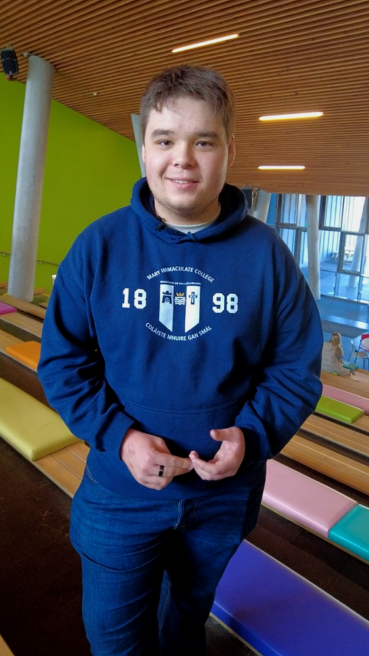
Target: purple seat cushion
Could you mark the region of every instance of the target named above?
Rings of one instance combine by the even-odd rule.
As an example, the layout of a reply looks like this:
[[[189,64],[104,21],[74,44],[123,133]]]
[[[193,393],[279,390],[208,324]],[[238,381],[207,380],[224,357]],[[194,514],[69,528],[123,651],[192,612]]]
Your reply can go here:
[[[265,656],[369,656],[369,622],[317,587],[248,542],[244,541],[240,546],[228,565],[218,586],[212,612],[218,618],[255,650]]]

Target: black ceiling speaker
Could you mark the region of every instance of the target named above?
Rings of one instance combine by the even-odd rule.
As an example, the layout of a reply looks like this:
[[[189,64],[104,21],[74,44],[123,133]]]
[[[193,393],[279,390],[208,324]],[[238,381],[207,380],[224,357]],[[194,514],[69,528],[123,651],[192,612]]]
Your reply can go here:
[[[18,63],[16,54],[13,49],[8,47],[8,48],[1,49],[1,59],[3,70],[8,80],[10,80],[18,74]]]

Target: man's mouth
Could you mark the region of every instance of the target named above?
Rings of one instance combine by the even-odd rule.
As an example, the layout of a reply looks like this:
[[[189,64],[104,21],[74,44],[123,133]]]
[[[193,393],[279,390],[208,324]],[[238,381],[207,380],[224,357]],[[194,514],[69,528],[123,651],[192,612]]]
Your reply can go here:
[[[182,179],[169,179],[173,182],[177,184],[184,184],[182,185],[189,184],[193,184],[197,182],[197,180],[189,179],[188,180]]]

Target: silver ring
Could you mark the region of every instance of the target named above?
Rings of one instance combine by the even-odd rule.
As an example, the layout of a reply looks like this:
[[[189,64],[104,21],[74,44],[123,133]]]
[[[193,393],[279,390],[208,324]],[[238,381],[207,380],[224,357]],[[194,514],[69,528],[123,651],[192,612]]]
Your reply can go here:
[[[162,465],[159,466],[158,476],[161,477],[163,476],[164,470],[164,466]]]

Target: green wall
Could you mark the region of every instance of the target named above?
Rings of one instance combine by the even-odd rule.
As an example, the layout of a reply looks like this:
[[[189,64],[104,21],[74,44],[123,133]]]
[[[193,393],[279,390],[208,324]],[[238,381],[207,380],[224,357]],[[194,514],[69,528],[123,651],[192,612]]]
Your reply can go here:
[[[135,143],[123,137],[57,102],[52,101],[45,169],[37,259],[59,264],[76,237],[84,227],[102,215],[129,203],[133,184],[141,175]],[[8,82],[4,75],[0,75],[0,119],[1,123],[0,152],[1,169],[0,180],[0,251],[10,252],[18,159],[25,89],[25,85],[15,81]],[[37,264],[35,286],[51,290],[51,274],[56,272],[57,267],[44,264]],[[8,279],[9,257],[0,256],[0,282]]]

